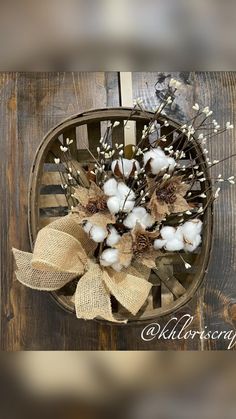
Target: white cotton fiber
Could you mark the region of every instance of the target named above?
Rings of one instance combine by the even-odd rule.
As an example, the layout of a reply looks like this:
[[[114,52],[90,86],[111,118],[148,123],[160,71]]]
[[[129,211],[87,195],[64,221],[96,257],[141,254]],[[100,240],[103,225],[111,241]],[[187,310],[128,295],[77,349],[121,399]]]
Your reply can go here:
[[[195,219],[197,220],[188,221],[182,225],[176,228],[171,226],[167,226],[163,227],[160,231],[161,236],[163,240],[159,239],[155,240],[154,245],[154,249],[162,248],[162,242],[164,241],[166,242],[164,246],[167,251],[179,251],[183,249],[188,252],[192,252],[198,247],[201,242],[201,237],[200,233],[202,228],[202,221]]]
[[[130,178],[129,177],[133,169],[139,173],[140,169],[140,166],[137,160],[133,159],[131,160],[123,158],[122,159],[114,160],[112,163],[111,168],[114,174],[115,169],[118,163],[119,170],[122,175],[126,178]]]
[[[200,234],[197,234],[191,244],[190,243],[186,243],[184,246],[184,250],[191,252],[192,252],[199,246],[201,242],[201,238]]]
[[[191,222],[195,224],[196,228],[195,226],[197,232],[200,234],[202,230],[202,224],[203,224],[201,220],[197,219],[193,219]]]
[[[107,235],[107,230],[105,228],[95,225],[93,225],[89,233],[92,240],[98,243],[103,242]]]
[[[168,157],[167,161],[168,159],[169,171],[169,172],[173,172],[174,169],[176,165],[176,160],[175,162],[174,158],[170,157]]]
[[[83,228],[86,233],[89,234],[90,231],[92,227],[92,224],[91,223],[87,221],[84,225]]]
[[[118,194],[119,194],[121,198],[126,198],[128,196],[129,201],[130,200],[134,200],[135,198],[135,194],[124,182],[120,182],[119,184],[118,182]]]
[[[118,262],[111,265],[111,266],[115,271],[120,272],[122,270],[123,266]]]
[[[168,251],[178,251],[183,249],[184,248],[184,244],[183,241],[177,239],[177,238],[173,238],[175,239],[172,239],[168,241],[167,242],[165,246],[165,249]]]
[[[154,249],[157,250],[158,250],[164,247],[167,242],[167,240],[160,239],[156,239],[154,242]]]
[[[131,212],[134,207],[135,203],[134,201],[131,201],[127,199],[128,200],[121,200],[120,203],[120,210],[121,210],[126,213],[127,213]]]
[[[158,147],[150,150],[143,155],[144,164],[145,166],[150,159],[151,170],[153,174],[157,174],[164,170],[166,170],[168,167],[171,172],[173,171],[176,164],[175,160],[172,158],[167,156],[164,152],[160,147]]]
[[[111,247],[115,245],[119,242],[120,238],[120,236],[117,231],[114,227],[110,227],[109,229],[109,233],[106,241],[106,244]]]
[[[114,196],[113,196],[109,198],[108,198],[107,202],[107,206],[111,214],[115,214],[119,212],[120,208],[120,201],[118,197]]]
[[[139,207],[135,207],[132,212],[133,214],[137,216],[137,218],[141,219],[146,216],[147,212],[145,208],[143,207],[137,206]]]
[[[103,188],[103,192],[104,190],[105,195],[109,196],[113,196],[117,194],[117,181],[113,178],[110,179],[104,183]]]
[[[180,227],[177,227],[174,237],[181,241],[182,241],[184,240],[183,235],[182,226],[178,226]]]
[[[126,227],[130,229],[134,228],[136,224],[137,218],[137,217],[132,211],[131,214],[130,212],[126,218],[125,218],[124,222],[123,222]]]
[[[153,217],[148,213],[142,218],[142,223],[147,229],[147,227],[151,227],[154,223],[155,221]]]
[[[119,259],[119,253],[118,249],[115,249],[109,248],[105,250],[104,250],[101,255],[100,258],[100,264],[103,266],[110,266],[114,264],[118,263]]]
[[[199,220],[195,220],[197,221],[187,221],[187,222],[183,224],[182,229],[183,235],[187,242],[188,241],[193,242],[198,234],[201,232],[202,226],[202,222]]]
[[[145,208],[141,207],[135,207],[132,212],[128,215],[124,221],[124,224],[126,227],[131,229],[134,228],[137,222],[144,228],[150,227],[154,224],[154,220],[151,215],[147,212]]]
[[[116,214],[120,211],[128,213],[132,210],[135,204],[135,195],[134,191],[129,188],[124,182],[118,182],[113,178],[109,179],[104,185],[103,189],[105,194],[109,197],[107,201],[107,205],[109,210],[112,214]]]
[[[150,163],[151,165],[151,170],[154,175],[159,173],[163,170],[167,169],[169,164],[168,165],[168,160],[165,158],[160,157],[158,158],[152,159]]]
[[[174,239],[174,237],[176,230],[174,227],[170,226],[164,226],[160,231],[160,233],[163,239],[167,240],[171,240],[173,237]]]

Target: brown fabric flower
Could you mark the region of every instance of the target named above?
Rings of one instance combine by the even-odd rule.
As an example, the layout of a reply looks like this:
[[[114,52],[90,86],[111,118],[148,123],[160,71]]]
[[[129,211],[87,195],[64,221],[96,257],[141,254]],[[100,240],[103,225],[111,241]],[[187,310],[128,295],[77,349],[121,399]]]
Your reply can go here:
[[[146,230],[138,223],[137,223],[131,234],[133,239],[133,252],[135,257],[137,261],[143,265],[147,266],[149,268],[154,268],[156,265],[156,259],[161,253],[158,249],[158,251],[153,248],[153,243],[156,238],[159,237],[159,232],[155,231],[151,232]]]
[[[149,181],[149,185],[151,185],[151,191],[152,193],[150,201],[148,204],[148,208],[151,210],[151,214],[156,221],[161,221],[165,216],[173,213],[177,213],[186,211],[190,209],[190,207],[184,197],[189,189],[189,185],[182,182],[182,176],[177,176],[172,178],[164,185],[158,187],[153,180]]]
[[[79,201],[77,206],[73,210],[73,212],[77,213],[81,223],[88,220],[93,224],[103,227],[105,227],[109,224],[114,224],[116,220],[114,215],[111,215],[107,208],[106,197],[103,191],[92,181],[90,183],[90,188],[85,188],[81,186],[74,188],[74,197]]]

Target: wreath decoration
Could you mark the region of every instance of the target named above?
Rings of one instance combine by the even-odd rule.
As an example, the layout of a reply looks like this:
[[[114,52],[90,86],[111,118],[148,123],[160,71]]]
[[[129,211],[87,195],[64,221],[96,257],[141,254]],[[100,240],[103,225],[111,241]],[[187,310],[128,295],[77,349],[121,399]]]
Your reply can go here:
[[[55,156],[54,160],[58,167],[62,180],[61,187],[73,205],[69,205],[69,214],[53,222],[39,231],[35,243],[33,253],[13,249],[16,265],[16,277],[24,286],[43,291],[52,291],[60,289],[77,277],[76,291],[72,297],[77,318],[88,319],[101,318],[114,322],[118,321],[112,312],[111,295],[132,315],[136,315],[144,304],[152,286],[149,280],[151,269],[158,269],[158,263],[165,254],[178,254],[187,271],[191,266],[184,258],[184,253],[191,253],[197,249],[202,239],[202,217],[205,211],[219,196],[221,182],[234,184],[234,175],[224,179],[221,174],[206,186],[207,190],[200,193],[203,205],[196,204],[193,186],[196,180],[201,183],[207,181],[201,168],[193,162],[186,168],[180,161],[197,141],[210,169],[228,158],[210,161],[206,145],[213,137],[233,128],[229,121],[223,128],[212,117],[212,112],[208,106],[201,109],[197,102],[193,107],[195,113],[194,117],[179,128],[178,135],[169,140],[168,135],[159,135],[158,117],[165,114],[165,109],[173,102],[175,94],[180,85],[177,80],[171,79],[166,92],[148,124],[144,128],[140,142],[136,145],[128,144],[116,144],[113,148],[111,140],[113,132],[120,122],[116,121],[110,123],[97,148],[96,156],[88,149],[94,163],[86,170],[82,169],[74,171],[70,164],[70,147],[73,142],[69,137],[60,148],[63,158]],[[131,115],[138,109],[144,111],[142,100],[138,98],[135,102]],[[164,119],[163,126],[169,126],[168,119]]]

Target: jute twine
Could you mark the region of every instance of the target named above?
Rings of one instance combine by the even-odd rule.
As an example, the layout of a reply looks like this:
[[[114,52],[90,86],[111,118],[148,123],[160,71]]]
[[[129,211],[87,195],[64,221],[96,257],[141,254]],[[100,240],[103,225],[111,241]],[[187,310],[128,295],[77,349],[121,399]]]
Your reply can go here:
[[[13,251],[17,267],[16,276],[19,281],[26,286],[35,289],[47,291],[51,291],[59,289],[76,277],[80,277],[73,299],[75,304],[76,316],[83,319],[92,319],[99,317],[111,321],[117,321],[113,315],[111,305],[111,294],[129,311],[135,316],[146,300],[152,285],[148,281],[150,270],[137,265],[137,263],[118,273],[111,268],[100,267],[93,256],[97,244],[90,239],[79,223],[79,217],[75,214],[70,214],[53,222],[39,231],[32,254],[15,249]]]

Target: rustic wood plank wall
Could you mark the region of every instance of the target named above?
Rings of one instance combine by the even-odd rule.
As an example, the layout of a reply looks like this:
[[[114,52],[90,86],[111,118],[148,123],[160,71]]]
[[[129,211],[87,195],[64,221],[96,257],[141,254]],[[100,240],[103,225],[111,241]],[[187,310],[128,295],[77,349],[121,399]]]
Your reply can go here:
[[[120,95],[118,72],[105,72],[54,73],[0,73],[0,104],[1,218],[1,348],[8,351],[23,350],[91,350],[106,349],[117,350],[135,349],[178,350],[225,349],[228,343],[223,340],[206,341],[200,342],[199,339],[174,341],[156,340],[149,342],[143,342],[140,337],[143,326],[135,324],[124,326],[115,326],[103,322],[78,320],[58,307],[47,293],[30,290],[17,283],[14,276],[14,268],[11,250],[12,246],[30,251],[27,226],[27,192],[30,169],[35,152],[45,133],[64,118],[76,112],[98,107],[119,106]],[[235,189],[226,189],[223,198],[217,202],[215,209],[215,223],[212,256],[203,285],[191,301],[178,312],[177,316],[188,313],[195,317],[191,329],[203,330],[206,326],[212,330],[228,330],[234,328],[236,324],[235,240],[235,212],[236,198]],[[170,116],[180,120],[192,114],[191,104],[196,101],[201,105],[206,104],[214,110],[216,119],[224,123],[235,118],[236,94],[236,72],[183,73],[171,74],[183,82],[182,94],[177,96],[176,104],[170,111]],[[158,81],[157,88],[161,91],[165,84],[168,73],[141,73],[137,72],[132,74],[133,84],[133,97],[143,97],[148,108],[155,106],[157,102],[154,93],[154,84]],[[215,158],[236,152],[235,130],[229,135],[221,137],[212,143],[209,154],[214,153]],[[223,166],[222,173],[235,174],[235,161],[230,160]],[[163,325],[172,317],[167,315],[159,321]]]

